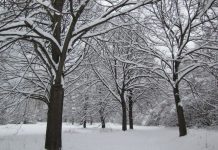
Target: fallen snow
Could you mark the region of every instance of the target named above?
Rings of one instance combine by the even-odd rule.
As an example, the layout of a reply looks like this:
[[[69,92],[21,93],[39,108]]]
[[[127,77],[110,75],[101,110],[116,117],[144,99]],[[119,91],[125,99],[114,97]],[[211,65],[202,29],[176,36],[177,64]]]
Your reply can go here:
[[[84,129],[80,125],[63,124],[63,150],[127,150],[218,150],[218,131],[214,130],[198,129],[188,129],[188,135],[184,137],[178,137],[178,128],[153,127],[136,126],[133,131],[127,130],[129,131],[124,132],[120,130],[120,125],[108,124],[106,129],[101,129],[99,124],[95,124]],[[27,125],[6,125],[0,126],[0,150],[43,150],[44,141],[45,137],[45,131],[46,123],[37,123],[39,124]]]

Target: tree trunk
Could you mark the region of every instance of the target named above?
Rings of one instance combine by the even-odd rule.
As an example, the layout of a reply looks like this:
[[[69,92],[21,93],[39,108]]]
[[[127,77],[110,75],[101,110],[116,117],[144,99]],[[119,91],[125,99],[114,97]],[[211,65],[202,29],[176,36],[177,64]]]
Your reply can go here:
[[[105,120],[103,116],[100,116],[100,117],[102,128],[105,128]]]
[[[50,99],[48,107],[47,122],[46,138],[45,143],[45,149],[50,150],[60,150],[62,146],[62,136],[61,138],[62,130],[62,118],[63,106],[64,94],[64,90],[61,84],[61,77],[63,72],[63,67],[61,68],[62,67],[58,68],[62,70],[58,70],[56,73],[56,77],[55,84],[51,86],[50,93]],[[52,23],[53,35],[55,39],[59,42],[59,45],[61,42],[61,28],[62,30],[61,24],[62,16],[58,14],[54,13],[54,14],[51,18]],[[63,66],[64,61],[64,58],[61,63],[60,60],[60,55],[59,51],[60,49],[55,44],[51,42],[51,49],[52,57],[53,61],[57,64],[59,63],[59,66]],[[62,12],[65,0],[57,0],[52,3],[53,7],[60,12]]]
[[[86,128],[86,118],[83,122],[83,128]]]
[[[187,135],[187,132],[185,119],[182,104],[181,106],[181,102],[179,90],[179,86],[178,84],[180,83],[177,83],[178,78],[178,74],[179,70],[180,61],[176,60],[175,63],[175,72],[173,74],[173,80],[176,84],[174,88],[173,86],[173,92],[176,105],[177,114],[179,129],[179,134],[180,136],[184,136]]]
[[[61,137],[62,131],[62,117],[63,105],[64,91],[62,87],[62,85],[52,85],[50,92],[50,102],[48,107],[47,120],[47,126],[46,135],[45,148],[48,150],[60,150],[62,145]]]
[[[74,125],[74,119],[73,117],[71,123],[72,121],[72,125]]]
[[[83,124],[83,128],[86,128],[87,118],[87,101],[88,97],[85,98],[84,111]]]
[[[173,91],[174,92],[174,96],[176,105],[177,114],[179,129],[179,134],[180,136],[184,136],[187,135],[187,132],[185,119],[182,105],[181,104],[180,96],[179,94],[179,90],[178,86],[176,86]]]
[[[129,96],[129,128],[132,129],[133,129],[133,110],[132,112],[133,108],[133,105],[132,96]]]
[[[91,115],[90,117],[90,125],[94,124],[93,123],[93,119]]]
[[[125,131],[127,130],[127,118],[126,107],[126,103],[124,97],[121,99],[122,111],[122,130]]]
[[[105,128],[105,120],[104,116],[103,109],[100,109],[99,112],[101,124],[102,128]]]

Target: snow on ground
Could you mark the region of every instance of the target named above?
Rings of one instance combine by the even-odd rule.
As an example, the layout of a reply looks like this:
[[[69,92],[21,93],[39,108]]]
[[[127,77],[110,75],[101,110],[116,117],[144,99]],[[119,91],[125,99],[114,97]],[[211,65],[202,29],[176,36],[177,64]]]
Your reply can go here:
[[[184,137],[178,137],[178,129],[176,128],[154,127],[136,126],[134,130],[125,132],[121,131],[120,125],[110,124],[108,123],[106,129],[101,129],[99,124],[95,124],[84,129],[78,125],[74,125],[63,123],[63,150],[129,150],[218,150],[218,130],[194,129],[188,129],[188,135]],[[0,150],[44,150],[44,145],[46,123],[37,123],[39,124],[17,125],[6,125],[0,126]]]

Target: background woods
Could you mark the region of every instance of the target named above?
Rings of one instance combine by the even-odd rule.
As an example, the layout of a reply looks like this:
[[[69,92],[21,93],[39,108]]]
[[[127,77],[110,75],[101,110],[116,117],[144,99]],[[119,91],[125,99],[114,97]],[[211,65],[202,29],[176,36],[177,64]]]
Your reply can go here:
[[[0,0],[0,108],[0,124],[15,123],[33,123],[39,121],[47,121],[45,148],[49,150],[57,150],[62,148],[61,131],[63,121],[82,124],[85,129],[87,123],[100,122],[103,129],[106,127],[106,122],[112,122],[121,123],[123,131],[127,130],[127,124],[132,130],[134,124],[153,125],[178,126],[180,136],[185,136],[187,132],[186,126],[214,126],[218,124],[218,118],[217,114],[218,106],[217,92],[218,88],[217,64],[218,58],[217,20],[218,6],[216,0],[123,0],[119,1],[107,0],[80,0],[76,1],[68,0]]]

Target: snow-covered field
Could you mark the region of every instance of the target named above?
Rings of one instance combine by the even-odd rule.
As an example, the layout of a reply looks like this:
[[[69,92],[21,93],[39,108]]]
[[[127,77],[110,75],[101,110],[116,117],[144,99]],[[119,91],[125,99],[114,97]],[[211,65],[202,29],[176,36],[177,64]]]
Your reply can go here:
[[[218,130],[192,129],[188,129],[188,136],[182,137],[178,137],[178,128],[152,127],[136,126],[134,130],[125,132],[120,131],[121,126],[113,124],[107,124],[107,129],[100,129],[100,126],[97,124],[90,126],[89,125],[87,129],[83,129],[80,125],[63,124],[63,150],[218,150]],[[37,123],[39,124],[23,125],[8,125],[0,126],[0,150],[44,150],[45,129],[46,125],[45,123]]]

